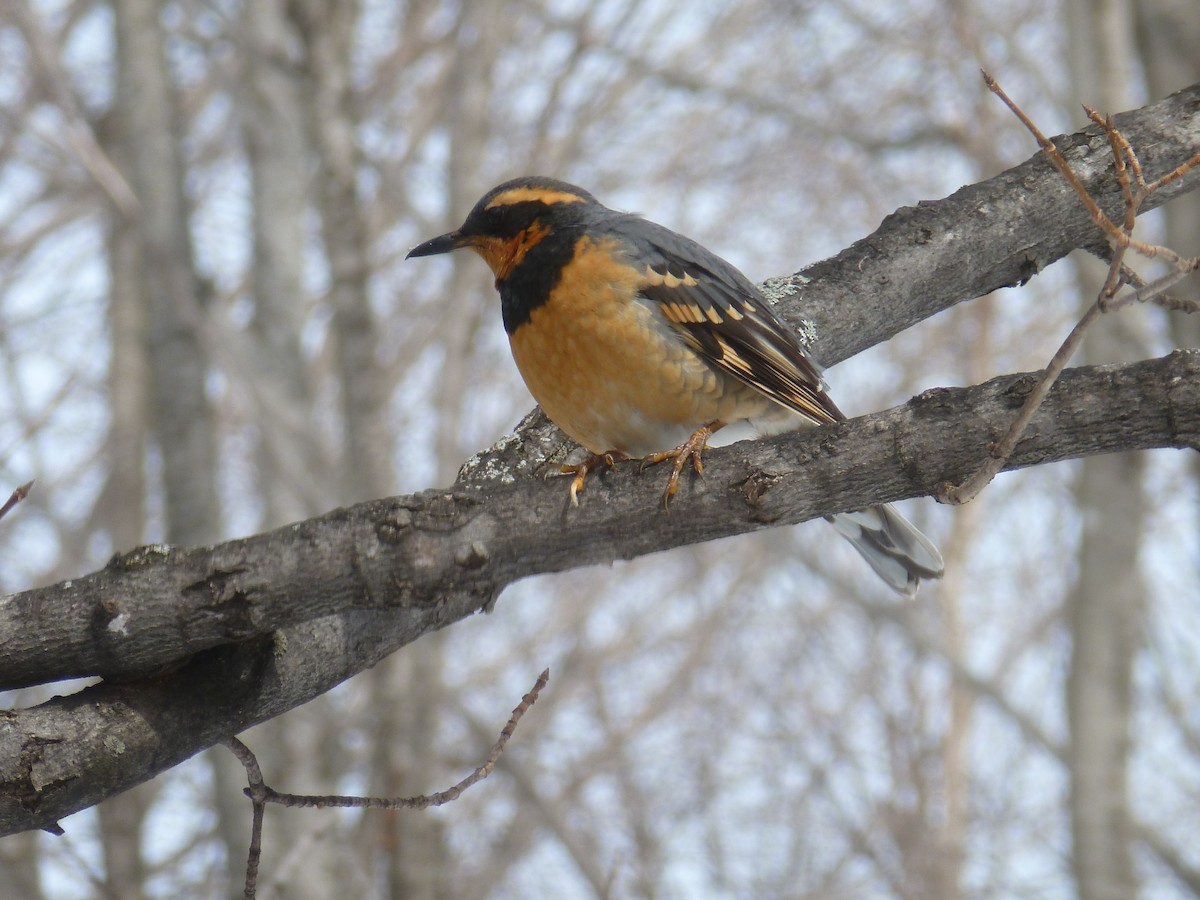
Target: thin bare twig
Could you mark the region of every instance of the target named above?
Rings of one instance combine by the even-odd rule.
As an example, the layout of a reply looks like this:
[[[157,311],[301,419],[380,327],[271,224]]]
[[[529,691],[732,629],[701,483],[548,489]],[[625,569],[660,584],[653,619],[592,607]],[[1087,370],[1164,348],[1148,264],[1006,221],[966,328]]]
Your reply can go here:
[[[1056,147],[1009,97],[989,73],[983,72],[984,81],[1034,136],[1046,156],[1077,193],[1094,222],[1110,240],[1113,250],[1105,283],[1095,301],[1074,326],[1041,375],[1003,438],[992,446],[988,459],[962,484],[944,484],[936,497],[942,502],[961,504],[971,500],[994,478],[1015,449],[1033,417],[1080,344],[1088,327],[1106,312],[1137,302],[1152,302],[1169,309],[1197,312],[1198,305],[1166,296],[1166,290],[1187,275],[1200,269],[1200,257],[1186,258],[1170,248],[1135,240],[1132,235],[1140,206],[1150,194],[1186,174],[1200,162],[1200,152],[1155,181],[1147,183],[1137,154],[1109,115],[1105,118],[1088,106],[1083,107],[1091,120],[1105,129],[1114,159],[1114,172],[1124,200],[1123,225],[1118,228],[1093,199]],[[1171,272],[1147,285],[1123,264],[1128,248],[1148,258],[1161,258],[1173,267]],[[1134,290],[1118,297],[1118,292],[1123,284],[1134,284]]]
[[[1200,270],[1200,256],[1183,261],[1183,265],[1151,282],[1145,282],[1140,278],[1128,281],[1135,289],[1118,298],[1109,306],[1112,310],[1134,303],[1152,302],[1164,310],[1192,313],[1200,311],[1200,303],[1170,296],[1165,292],[1188,275]]]
[[[34,479],[16,488],[4,504],[0,509],[0,520],[15,507],[19,503],[27,497],[34,483]]]
[[[252,802],[252,832],[249,846],[243,894],[248,900],[252,900],[256,895],[259,866],[261,859],[262,833],[267,799],[266,794],[267,789],[256,757],[248,747],[235,737],[230,737],[223,742],[234,754],[247,770],[249,786],[246,791]]]
[[[1056,147],[1003,90],[990,73],[983,71],[983,78],[989,89],[996,94],[1033,135],[1049,160],[1076,192],[1095,224],[1103,230],[1108,237],[1119,245],[1128,244],[1147,257],[1163,256],[1173,262],[1181,257],[1167,248],[1135,241],[1130,234],[1117,227],[1100,208],[1080,181]],[[1138,175],[1139,192],[1135,196],[1134,213],[1148,194],[1184,176],[1200,162],[1200,153],[1197,153],[1168,173],[1150,184],[1145,183],[1141,175],[1140,163],[1131,163]],[[1110,120],[1102,119],[1087,107],[1090,117],[1101,126],[1116,131]],[[1136,156],[1124,137],[1120,136],[1119,140],[1136,161]],[[1122,154],[1118,151],[1113,155],[1119,162]]]
[[[487,757],[472,773],[448,789],[434,794],[405,798],[380,798],[338,795],[317,796],[280,793],[265,784],[261,769],[253,752],[236,738],[227,738],[224,743],[246,767],[249,785],[245,792],[252,802],[253,810],[252,836],[248,855],[244,895],[249,900],[255,898],[261,853],[262,827],[266,803],[277,803],[288,807],[400,809],[424,809],[452,802],[469,788],[490,775],[523,716],[536,701],[549,680],[549,668],[542,672],[529,692],[525,694],[505,725]]]
[[[1156,191],[1183,177],[1200,163],[1200,153],[1199,151],[1174,169],[1145,186],[1148,193]]]
[[[936,496],[939,501],[952,504],[962,504],[970,501],[992,480],[1012,454],[1033,417],[1065,367],[1067,362],[1079,347],[1086,329],[1104,312],[1097,301],[1088,309],[1063,342],[1038,380],[1003,438],[992,446],[989,457],[972,475],[959,485],[944,484]]]
[[[1103,228],[1103,223],[1107,222],[1115,230],[1103,212],[1095,202],[1056,147],[1006,93],[990,73],[983,69],[982,75],[986,85],[1013,113],[1032,134],[1051,163],[1063,176],[1075,191],[1095,222]]]
[[[406,798],[379,798],[337,795],[320,796],[314,795],[299,795],[280,793],[268,788],[267,801],[295,807],[332,807],[390,809],[423,809],[446,804],[455,800],[466,790],[488,776],[495,766],[521,718],[537,699],[549,678],[549,670],[545,669],[529,693],[524,695],[521,702],[515,709],[485,761],[469,775],[456,784],[442,792]]]

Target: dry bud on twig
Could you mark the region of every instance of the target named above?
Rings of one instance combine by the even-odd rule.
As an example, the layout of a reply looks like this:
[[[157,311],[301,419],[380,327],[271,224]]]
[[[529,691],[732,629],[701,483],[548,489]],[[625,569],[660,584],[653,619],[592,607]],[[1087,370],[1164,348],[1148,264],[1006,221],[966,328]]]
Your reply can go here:
[[[12,493],[8,499],[0,509],[0,520],[15,507],[19,503],[27,497],[34,483],[34,479],[16,488]]]

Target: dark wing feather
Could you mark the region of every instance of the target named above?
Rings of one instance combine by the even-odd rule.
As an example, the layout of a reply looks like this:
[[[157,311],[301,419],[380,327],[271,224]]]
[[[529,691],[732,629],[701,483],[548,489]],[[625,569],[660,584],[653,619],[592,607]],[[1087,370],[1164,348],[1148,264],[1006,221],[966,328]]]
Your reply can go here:
[[[842,421],[845,417],[826,393],[821,373],[790,331],[771,310],[761,293],[739,270],[695,242],[664,227],[634,216],[621,216],[613,230],[631,247],[631,257],[644,267],[643,295],[657,302],[667,320],[677,328],[688,344],[714,367],[759,390],[785,406],[818,423]]]

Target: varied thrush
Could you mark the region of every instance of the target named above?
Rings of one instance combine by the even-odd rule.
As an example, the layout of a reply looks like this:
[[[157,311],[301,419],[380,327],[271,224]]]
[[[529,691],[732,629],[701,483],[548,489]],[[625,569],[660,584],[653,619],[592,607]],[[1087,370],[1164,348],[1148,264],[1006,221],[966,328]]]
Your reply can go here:
[[[481,198],[458,229],[420,244],[407,254],[411,259],[467,247],[479,254],[492,270],[514,359],[531,393],[551,420],[592,454],[581,465],[563,468],[574,476],[569,494],[574,505],[590,468],[640,456],[646,464],[674,460],[663,500],[668,503],[689,460],[698,474],[707,440],[724,425],[748,420],[759,434],[773,434],[810,424],[835,423],[846,418],[830,398],[818,368],[749,279],[730,264],[688,238],[638,216],[606,208],[585,190],[550,178],[528,176],[500,184]],[[834,516],[828,519],[892,588],[909,596],[915,595],[920,578],[940,578],[944,563],[934,544],[888,505]]]

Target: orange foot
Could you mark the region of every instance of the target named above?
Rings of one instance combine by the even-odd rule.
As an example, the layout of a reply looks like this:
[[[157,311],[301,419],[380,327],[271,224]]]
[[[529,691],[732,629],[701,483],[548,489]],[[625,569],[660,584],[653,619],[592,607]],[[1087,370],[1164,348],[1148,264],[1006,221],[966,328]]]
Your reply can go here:
[[[660,463],[669,459],[675,460],[663,496],[664,509],[668,509],[670,500],[678,490],[678,483],[681,472],[690,459],[694,470],[699,475],[703,475],[702,453],[707,447],[707,441],[716,431],[723,427],[725,423],[719,420],[714,421],[697,429],[685,442],[672,450],[657,452],[643,458],[640,468]]]
[[[610,450],[602,454],[592,454],[581,463],[577,465],[564,465],[560,467],[561,474],[574,474],[569,491],[570,501],[573,507],[578,507],[578,494],[584,490],[586,476],[594,468],[602,464],[610,468],[619,460],[629,460],[629,456],[621,451]]]

